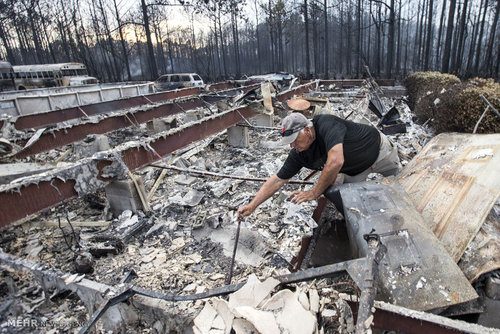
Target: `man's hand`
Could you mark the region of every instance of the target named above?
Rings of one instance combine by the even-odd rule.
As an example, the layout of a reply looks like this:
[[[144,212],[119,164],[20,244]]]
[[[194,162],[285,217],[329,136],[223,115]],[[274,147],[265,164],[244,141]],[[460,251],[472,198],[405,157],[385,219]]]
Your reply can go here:
[[[314,191],[312,190],[308,190],[310,191],[296,191],[292,192],[290,196],[291,198],[291,202],[297,204],[299,204],[306,201],[310,201],[315,199],[320,196],[315,195]]]
[[[238,216],[249,216],[255,209],[255,207],[249,204],[248,205],[242,206],[238,208],[237,212]]]

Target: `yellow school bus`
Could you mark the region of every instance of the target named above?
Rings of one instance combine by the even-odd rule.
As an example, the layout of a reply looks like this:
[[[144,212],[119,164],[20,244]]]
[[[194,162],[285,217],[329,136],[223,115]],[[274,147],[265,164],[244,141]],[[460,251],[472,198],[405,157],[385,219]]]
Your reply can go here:
[[[76,86],[97,84],[98,81],[95,77],[89,76],[85,65],[81,63],[60,63],[58,64],[47,64],[25,65],[13,66],[13,72],[15,86],[17,90],[22,90],[36,88],[51,87]]]

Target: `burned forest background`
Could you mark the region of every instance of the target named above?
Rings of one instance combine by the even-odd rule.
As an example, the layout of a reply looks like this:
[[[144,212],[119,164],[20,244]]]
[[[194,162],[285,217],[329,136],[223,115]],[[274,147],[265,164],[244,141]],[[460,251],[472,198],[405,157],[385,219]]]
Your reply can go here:
[[[197,72],[207,81],[241,78],[247,75],[281,71],[295,73],[307,78],[346,78],[363,76],[364,66],[368,65],[374,75],[387,78],[402,78],[415,71],[437,71],[455,74],[462,78],[478,76],[498,78],[500,67],[500,40],[498,30],[500,0],[375,0],[321,1],[195,0],[191,2],[160,0],[0,0],[0,57],[15,65],[41,63],[81,62],[87,65],[91,74],[104,82],[155,79],[161,74],[179,72]]]

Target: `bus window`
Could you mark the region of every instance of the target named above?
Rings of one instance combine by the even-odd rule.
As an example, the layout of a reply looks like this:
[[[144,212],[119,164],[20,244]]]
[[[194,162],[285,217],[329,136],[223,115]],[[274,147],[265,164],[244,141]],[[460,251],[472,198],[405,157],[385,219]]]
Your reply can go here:
[[[20,74],[21,78],[27,78],[27,73],[25,72],[21,72]]]
[[[38,79],[39,78],[43,78],[43,73],[41,72],[37,72]]]

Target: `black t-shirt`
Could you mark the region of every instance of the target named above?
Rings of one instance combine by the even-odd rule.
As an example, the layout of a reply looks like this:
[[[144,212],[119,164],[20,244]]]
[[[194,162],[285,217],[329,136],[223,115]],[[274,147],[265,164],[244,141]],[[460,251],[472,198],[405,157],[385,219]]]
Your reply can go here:
[[[314,117],[312,121],[316,134],[315,140],[308,149],[302,152],[292,149],[277,175],[280,179],[290,179],[304,167],[315,170],[322,170],[327,160],[327,154],[330,149],[339,143],[343,143],[344,163],[340,171],[341,172],[351,176],[359,174],[371,166],[378,158],[380,142],[380,136],[377,129],[371,126],[344,120],[336,116],[330,115],[319,115]]]

